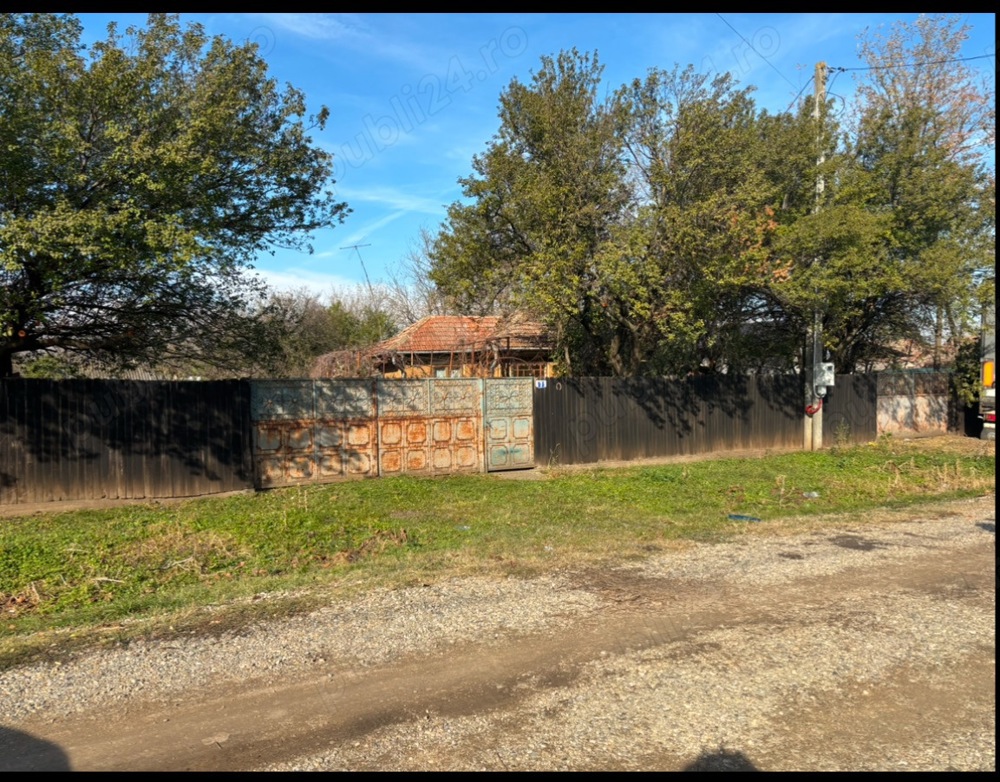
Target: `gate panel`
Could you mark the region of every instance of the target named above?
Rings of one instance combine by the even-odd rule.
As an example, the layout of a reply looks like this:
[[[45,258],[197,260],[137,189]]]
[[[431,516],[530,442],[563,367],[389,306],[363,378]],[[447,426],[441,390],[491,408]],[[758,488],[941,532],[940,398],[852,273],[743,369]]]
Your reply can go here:
[[[379,470],[381,475],[402,474],[436,474],[470,472],[481,472],[483,463],[481,430],[482,410],[482,381],[478,379],[421,379],[417,380],[378,380],[378,408]]]
[[[375,404],[373,383],[367,380],[315,380],[314,385],[315,413],[316,419],[314,426],[317,458],[320,478],[360,477],[377,475],[377,443],[375,425]]]
[[[486,466],[488,471],[498,471],[534,468],[533,393],[534,382],[532,378],[486,378],[484,421]]]
[[[373,391],[371,382],[363,380],[263,380],[253,382],[251,409],[255,463],[255,476],[258,488],[268,488],[375,475],[377,468]]]

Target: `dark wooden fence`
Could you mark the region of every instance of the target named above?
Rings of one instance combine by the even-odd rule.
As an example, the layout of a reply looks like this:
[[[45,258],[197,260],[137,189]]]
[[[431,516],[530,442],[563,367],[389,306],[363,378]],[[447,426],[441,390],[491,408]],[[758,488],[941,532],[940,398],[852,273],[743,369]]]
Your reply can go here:
[[[187,382],[145,381],[8,379],[0,381],[0,504],[75,499],[180,497],[252,488],[249,385],[243,381]]]
[[[859,374],[857,375],[835,375],[835,385],[828,388],[823,408],[823,443],[826,447],[841,444],[859,444],[876,440],[878,436],[877,405],[877,374]]]
[[[653,378],[585,378],[550,380],[534,390],[535,457],[537,465],[574,464],[613,460],[626,460],[752,448],[801,448],[803,444],[803,385],[797,376],[767,376],[737,377],[718,376],[673,380]]]
[[[203,382],[8,379],[0,381],[0,504],[106,498],[184,497],[298,482],[287,477],[270,483],[261,477],[272,455],[264,446],[272,440],[319,469],[302,470],[301,481],[340,477],[382,474],[377,450],[369,454],[370,470],[333,469],[359,459],[354,452],[368,443],[360,429],[312,421],[275,438],[266,422],[290,417],[292,412],[263,416],[269,385],[239,380]],[[514,448],[503,436],[528,436],[527,461],[489,465],[475,436],[476,458],[467,471],[623,460],[756,448],[802,448],[804,429],[804,389],[799,376],[715,376],[682,380],[590,378],[551,379],[526,390],[523,419],[490,421],[488,448]],[[865,442],[878,437],[876,376],[838,375],[824,405],[824,443]],[[405,422],[408,471],[451,471],[461,453],[461,421],[439,420],[419,406]],[[335,384],[321,394],[325,419],[355,423]],[[470,422],[485,430],[481,417],[490,415],[489,393],[479,393],[483,411],[472,410]],[[442,381],[441,416],[466,400],[455,397]],[[388,420],[389,434],[366,429],[367,437],[389,442],[402,423]],[[504,394],[494,407],[506,414],[509,401]],[[252,418],[252,392],[263,406]],[[368,416],[391,417],[391,405]],[[316,408],[316,389],[310,386],[310,403]]]

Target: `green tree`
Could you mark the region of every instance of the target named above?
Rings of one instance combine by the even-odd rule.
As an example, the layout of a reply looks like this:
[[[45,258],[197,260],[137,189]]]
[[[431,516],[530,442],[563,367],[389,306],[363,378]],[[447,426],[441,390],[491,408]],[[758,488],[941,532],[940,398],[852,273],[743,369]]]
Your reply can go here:
[[[771,294],[770,283],[787,270],[775,259],[772,244],[780,222],[798,219],[803,199],[802,171],[815,165],[804,122],[791,116],[771,116],[757,109],[749,88],[738,89],[728,74],[710,78],[687,67],[670,71],[652,69],[644,80],[636,80],[618,92],[627,119],[623,124],[637,209],[624,231],[632,238],[633,248],[618,254],[634,269],[642,269],[641,277],[619,289],[616,310],[635,313],[628,319],[645,330],[645,339],[632,338],[632,344],[642,348],[628,372],[738,371],[772,365],[775,356],[789,355],[795,340],[778,300]]]
[[[40,355],[31,360],[20,369],[20,376],[27,378],[54,379],[71,379],[83,377],[80,367],[62,357],[53,355]]]
[[[620,375],[782,369],[809,364],[805,339],[818,312],[826,349],[839,371],[863,370],[896,359],[898,342],[922,338],[939,349],[946,337],[955,347],[967,335],[995,275],[995,177],[990,156],[996,132],[992,79],[980,84],[960,56],[966,29],[953,17],[920,17],[916,23],[861,35],[860,52],[870,66],[844,121],[833,117],[831,101],[814,108],[815,96],[796,111],[771,115],[756,108],[750,89],[739,89],[728,75],[710,78],[691,69],[652,70],[601,101],[598,57],[571,51],[546,59],[527,86],[515,80],[501,95],[498,132],[483,154],[473,157],[473,175],[461,180],[465,200],[451,206],[447,221],[429,249],[431,279],[455,309],[474,314],[525,307],[552,327],[566,372]]]
[[[569,358],[574,372],[607,372],[609,337],[602,305],[602,271],[598,268],[601,247],[609,238],[613,225],[623,218],[628,196],[614,111],[598,94],[603,67],[596,56],[574,50],[543,58],[541,67],[527,85],[515,79],[500,96],[499,131],[484,153],[473,158],[474,175],[459,180],[468,203],[454,203],[449,209],[447,222],[431,250],[431,278],[458,311],[476,314],[521,307],[537,314],[552,328],[560,355]]]
[[[956,348],[972,328],[978,308],[977,291],[994,266],[995,175],[984,154],[995,145],[994,89],[988,81],[982,83],[960,57],[967,30],[957,18],[922,16],[913,24],[898,23],[886,32],[866,30],[860,37],[860,52],[870,68],[862,73],[855,106],[838,151],[823,174],[828,184],[820,212],[802,218],[782,234],[781,248],[794,266],[786,285],[776,286],[792,316],[804,321],[815,308],[822,313],[825,346],[839,371],[853,371],[895,358],[894,344],[903,338],[923,341],[940,349],[945,332]]]
[[[309,131],[326,125],[327,109],[307,117],[303,93],[290,86],[280,90],[253,44],[236,45],[219,37],[209,38],[198,24],[182,28],[174,15],[151,14],[144,28],[129,28],[123,37],[112,24],[106,38],[84,51],[79,21],[70,15],[6,14],[0,16],[0,144],[5,156],[0,185],[0,376],[11,374],[14,354],[62,350],[113,367],[197,360],[206,364],[243,366],[268,344],[256,319],[267,293],[263,283],[248,272],[257,255],[279,247],[309,250],[309,232],[341,222],[349,211],[330,191],[331,157],[311,143]]]
[[[778,226],[776,211],[803,200],[802,169],[816,165],[811,133],[802,120],[768,116],[757,111],[748,89],[738,90],[728,75],[710,79],[691,70],[655,71],[617,91],[609,101],[598,100],[601,69],[596,58],[573,51],[544,59],[530,86],[514,81],[501,97],[500,130],[485,154],[474,158],[475,176],[461,180],[470,203],[455,204],[432,250],[432,278],[460,310],[474,313],[521,306],[541,316],[552,326],[565,369],[581,374],[632,375],[720,368],[739,369],[766,364],[776,351],[788,353],[798,341],[768,283],[777,272],[770,241]]]
[[[318,357],[329,352],[369,346],[396,333],[397,328],[392,318],[368,292],[359,290],[355,293],[343,292],[334,295],[330,304],[324,304],[319,296],[305,289],[288,292],[272,292],[257,317],[262,337],[270,343],[264,351],[268,361],[262,364],[258,362],[256,374],[272,377],[308,377]]]

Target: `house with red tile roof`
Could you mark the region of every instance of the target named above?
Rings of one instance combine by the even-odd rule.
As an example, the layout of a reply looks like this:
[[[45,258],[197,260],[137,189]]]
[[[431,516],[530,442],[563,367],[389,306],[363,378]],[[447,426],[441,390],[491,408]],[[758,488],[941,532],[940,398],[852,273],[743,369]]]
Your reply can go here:
[[[552,346],[543,325],[520,314],[503,316],[427,316],[388,339],[362,351],[334,351],[318,358],[311,373],[312,377],[336,377],[379,376],[390,378],[457,377],[531,377],[544,378],[554,376],[551,360]]]

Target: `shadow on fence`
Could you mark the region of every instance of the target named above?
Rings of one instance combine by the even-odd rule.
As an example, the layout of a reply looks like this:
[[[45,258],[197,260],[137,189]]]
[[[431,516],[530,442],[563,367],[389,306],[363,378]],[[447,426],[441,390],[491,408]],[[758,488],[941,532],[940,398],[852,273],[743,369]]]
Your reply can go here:
[[[75,499],[174,497],[223,492],[249,488],[252,479],[250,441],[248,384],[240,381],[201,382],[12,379],[0,381],[0,503],[38,502]]]
[[[73,500],[183,497],[297,483],[405,472],[423,474],[519,469],[532,466],[617,461],[733,450],[803,447],[804,388],[800,376],[720,376],[670,380],[662,378],[562,378],[532,383],[530,379],[389,381],[149,381],[0,379],[0,504]],[[878,438],[886,409],[900,422],[916,427],[947,426],[940,377],[883,375],[838,375],[824,403],[824,442],[829,445],[867,442]]]
[[[740,449],[776,447],[802,447],[802,381],[796,376],[715,376],[673,380],[658,378],[573,378],[549,380],[534,389],[535,457],[544,464],[574,464],[616,460],[627,460]]]

